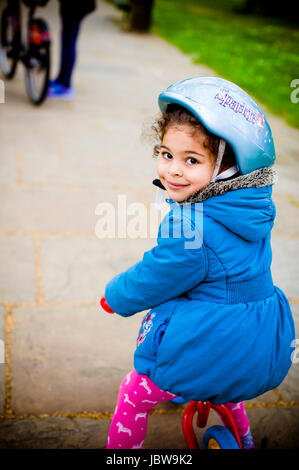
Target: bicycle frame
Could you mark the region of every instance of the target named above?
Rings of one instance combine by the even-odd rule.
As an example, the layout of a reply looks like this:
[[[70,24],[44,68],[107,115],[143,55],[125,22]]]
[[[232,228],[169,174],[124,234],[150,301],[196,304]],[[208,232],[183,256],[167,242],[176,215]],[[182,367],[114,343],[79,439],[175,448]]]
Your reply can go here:
[[[22,24],[21,17],[22,13],[20,0],[9,0],[1,15],[1,31],[0,58],[1,68],[3,73],[7,79],[13,79],[16,69],[17,64],[20,60],[25,67],[25,81],[27,93],[29,98],[33,104],[38,105],[42,103],[46,96],[49,81],[50,69],[50,52],[51,38],[47,22],[41,17],[34,17],[35,11],[38,6],[43,6],[45,2],[23,1],[28,9],[27,24],[24,28],[26,36],[22,34]]]
[[[8,8],[10,9],[14,23],[15,39],[14,37],[15,45],[15,49],[17,52],[17,60],[21,60],[25,66],[28,66],[28,58],[29,38],[27,37],[24,45],[22,34],[22,21],[20,0],[8,1]],[[31,32],[29,27],[34,15],[36,8],[36,4],[28,7],[29,9],[27,21],[27,31]],[[34,37],[32,42],[31,40],[31,44],[34,43]],[[40,45],[37,42],[36,45]]]
[[[242,445],[235,421],[230,412],[228,408],[224,405],[216,405],[212,403],[208,402],[203,402],[191,401],[186,408],[183,415],[182,422],[183,433],[185,438],[186,443],[189,449],[200,449],[193,427],[193,419],[196,412],[197,416],[196,424],[198,427],[203,428],[207,425],[208,417],[211,409],[215,410],[221,418],[226,428],[232,433],[236,440],[238,444],[240,449],[242,449]]]
[[[14,48],[16,49],[20,49],[22,40],[21,37],[21,13],[20,2],[19,0],[15,0],[12,2],[7,1],[7,6],[6,8],[11,12],[11,16],[13,20],[13,29],[15,33],[13,38],[14,44]],[[5,41],[3,36],[4,32],[5,31],[1,31],[2,37],[2,42],[4,45]]]

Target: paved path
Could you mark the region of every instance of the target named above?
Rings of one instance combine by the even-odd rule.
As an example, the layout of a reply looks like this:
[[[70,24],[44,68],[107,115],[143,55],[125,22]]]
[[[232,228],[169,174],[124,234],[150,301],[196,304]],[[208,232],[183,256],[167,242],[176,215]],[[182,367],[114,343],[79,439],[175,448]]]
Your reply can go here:
[[[35,108],[29,104],[25,94],[21,66],[13,82],[6,82],[6,103],[1,105],[0,240],[0,339],[4,339],[6,364],[0,364],[0,447],[79,448],[100,448],[104,446],[120,380],[132,368],[132,353],[143,313],[127,319],[104,314],[98,306],[98,301],[106,283],[113,275],[133,264],[155,243],[154,237],[140,238],[98,239],[95,234],[95,226],[101,215],[94,213],[101,202],[113,203],[116,208],[121,193],[127,205],[138,201],[148,206],[155,200],[155,189],[151,183],[156,171],[151,158],[151,145],[139,139],[142,129],[158,111],[156,100],[159,92],[176,80],[198,75],[213,75],[212,70],[194,64],[176,49],[153,35],[128,34],[120,28],[120,13],[106,3],[100,3],[97,12],[86,18],[82,28],[79,46],[79,58],[74,81],[77,96],[73,102],[45,102],[42,107]],[[299,224],[299,189],[298,184],[299,132],[286,126],[280,118],[270,116],[277,148],[280,179],[273,193],[277,208],[277,219],[273,235],[273,278],[290,299],[298,330],[299,324],[298,252]],[[281,448],[299,447],[299,364],[294,364],[287,378],[279,388],[246,403],[257,447],[267,439],[268,447]],[[158,407],[150,418],[145,448],[185,448],[181,427],[181,409],[169,403]],[[53,49],[54,56],[53,75],[57,69],[58,33],[57,2],[51,2],[42,13],[49,21],[54,38]],[[210,423],[218,421],[214,415]]]

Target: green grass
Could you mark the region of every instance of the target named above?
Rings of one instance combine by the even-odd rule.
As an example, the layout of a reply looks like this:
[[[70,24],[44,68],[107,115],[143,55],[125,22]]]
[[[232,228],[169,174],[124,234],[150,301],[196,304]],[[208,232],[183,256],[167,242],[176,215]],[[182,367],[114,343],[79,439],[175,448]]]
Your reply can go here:
[[[292,126],[299,128],[299,104],[292,103],[290,95],[295,89],[290,87],[291,80],[299,79],[299,31],[294,25],[278,19],[254,15],[244,15],[236,12],[234,8],[244,3],[242,0],[213,1],[205,0],[155,0],[155,5],[153,13],[153,32],[173,44],[192,57],[194,62],[205,64],[211,68],[218,74],[235,83],[244,89],[272,112],[281,116]],[[299,99],[299,87],[296,95]]]

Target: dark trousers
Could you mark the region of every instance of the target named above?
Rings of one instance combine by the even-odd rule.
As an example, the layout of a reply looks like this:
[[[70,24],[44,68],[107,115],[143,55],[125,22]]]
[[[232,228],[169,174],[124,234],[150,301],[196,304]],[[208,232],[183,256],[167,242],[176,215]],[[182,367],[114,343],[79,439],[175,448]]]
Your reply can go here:
[[[66,87],[71,87],[71,82],[72,74],[76,60],[77,50],[76,45],[79,32],[81,19],[70,18],[62,17],[61,45],[61,52],[60,71],[56,81]]]

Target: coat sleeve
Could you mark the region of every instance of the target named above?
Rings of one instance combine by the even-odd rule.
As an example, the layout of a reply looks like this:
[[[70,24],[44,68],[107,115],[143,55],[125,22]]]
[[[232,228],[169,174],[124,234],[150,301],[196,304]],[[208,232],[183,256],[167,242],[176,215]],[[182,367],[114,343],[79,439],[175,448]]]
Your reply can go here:
[[[109,306],[117,313],[122,316],[128,316],[141,311],[149,309],[183,294],[194,287],[204,279],[207,269],[206,253],[202,240],[202,230],[197,229],[191,219],[171,211],[161,221],[157,241],[157,245],[143,254],[143,259],[125,271],[117,275],[106,285],[105,296]]]

